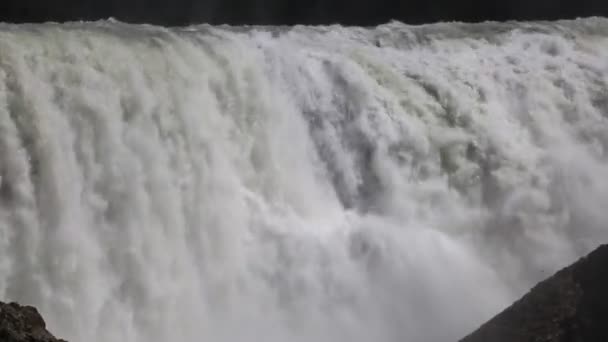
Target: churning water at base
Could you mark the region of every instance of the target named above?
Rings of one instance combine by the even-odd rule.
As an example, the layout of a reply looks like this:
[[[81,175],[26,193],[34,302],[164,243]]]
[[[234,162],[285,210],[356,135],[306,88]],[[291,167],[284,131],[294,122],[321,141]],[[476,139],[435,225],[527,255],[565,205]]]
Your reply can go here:
[[[0,298],[38,305],[53,332],[72,341],[122,342],[379,341],[454,341],[509,304],[533,284],[608,239],[608,20],[596,18],[558,23],[444,24],[415,27],[394,23],[370,29],[341,27],[241,28],[203,26],[180,29],[128,25],[116,22],[33,25],[0,25]]]

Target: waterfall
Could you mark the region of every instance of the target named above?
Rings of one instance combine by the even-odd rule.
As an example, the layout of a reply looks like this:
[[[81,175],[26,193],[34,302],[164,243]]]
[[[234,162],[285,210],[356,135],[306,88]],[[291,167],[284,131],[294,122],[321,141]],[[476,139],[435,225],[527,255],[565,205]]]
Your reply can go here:
[[[114,22],[20,25],[0,24],[0,298],[38,306],[54,333],[71,341],[115,342],[376,341],[455,341],[501,310],[536,283],[608,239],[608,19],[594,18],[560,22],[409,25],[394,22],[372,28],[344,27],[217,27],[205,25],[174,29]]]

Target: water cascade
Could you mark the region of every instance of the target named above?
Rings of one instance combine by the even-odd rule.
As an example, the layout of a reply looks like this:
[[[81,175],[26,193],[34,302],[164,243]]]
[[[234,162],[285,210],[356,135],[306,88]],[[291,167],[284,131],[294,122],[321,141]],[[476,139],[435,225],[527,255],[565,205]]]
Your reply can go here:
[[[0,24],[0,298],[38,306],[52,331],[70,341],[117,342],[283,342],[456,341],[523,294],[530,286],[608,239],[608,19],[593,18],[565,22],[406,25],[395,22],[373,28],[338,27],[212,27],[165,28],[116,22],[22,25]]]

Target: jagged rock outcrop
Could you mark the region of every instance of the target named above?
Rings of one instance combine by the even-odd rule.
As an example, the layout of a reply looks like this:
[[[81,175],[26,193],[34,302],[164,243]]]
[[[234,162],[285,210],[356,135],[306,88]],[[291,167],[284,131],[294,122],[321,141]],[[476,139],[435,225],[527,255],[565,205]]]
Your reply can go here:
[[[46,330],[46,325],[44,320],[35,307],[29,306],[22,306],[16,303],[7,304],[0,302],[0,342],[67,342],[63,340],[55,338],[50,332]]]
[[[608,341],[608,245],[603,245],[587,256],[534,287],[529,293],[460,342],[591,342]]]

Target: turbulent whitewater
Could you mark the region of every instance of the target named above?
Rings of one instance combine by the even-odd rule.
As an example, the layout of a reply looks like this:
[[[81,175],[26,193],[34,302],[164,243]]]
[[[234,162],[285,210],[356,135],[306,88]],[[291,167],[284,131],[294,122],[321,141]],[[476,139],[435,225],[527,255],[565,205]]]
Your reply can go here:
[[[395,22],[374,28],[316,27],[223,27],[199,26],[173,29],[108,22],[34,25],[0,25],[0,298],[36,305],[47,319],[51,331],[72,341],[120,342],[381,341],[455,341],[511,303],[535,283],[608,239],[608,19],[592,18],[578,21],[465,25],[452,23],[412,27]]]

